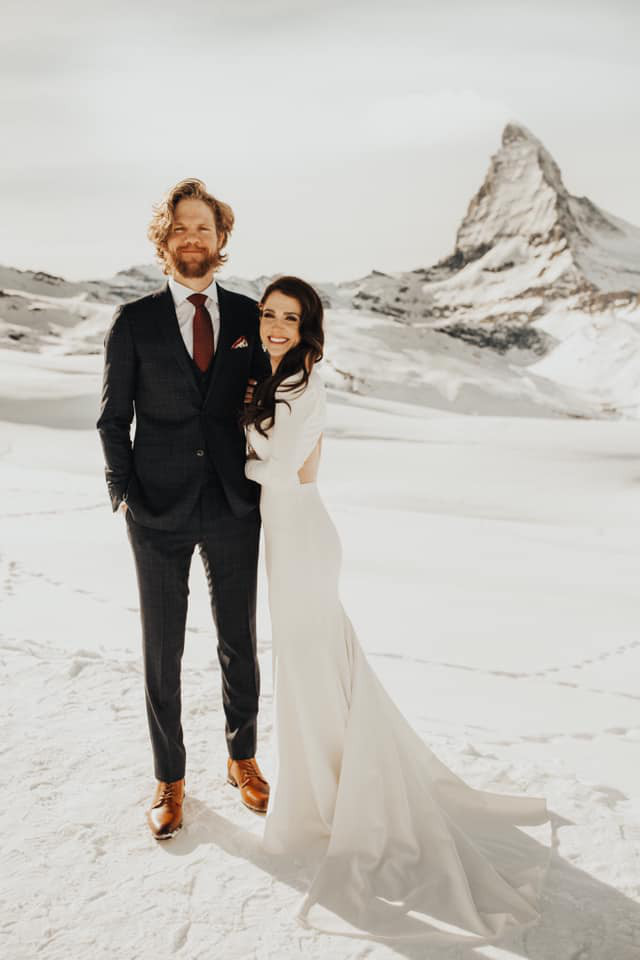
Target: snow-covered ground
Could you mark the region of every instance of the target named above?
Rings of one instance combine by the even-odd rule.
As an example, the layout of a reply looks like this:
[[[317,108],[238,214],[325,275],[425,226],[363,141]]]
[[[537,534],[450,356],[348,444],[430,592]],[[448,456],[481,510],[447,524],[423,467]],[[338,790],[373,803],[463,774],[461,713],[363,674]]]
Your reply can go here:
[[[165,845],[153,842],[143,817],[154,782],[144,709],[137,592],[124,520],[108,507],[95,422],[101,357],[0,353],[0,653],[4,683],[1,952],[9,960],[113,960],[332,958],[531,958],[537,960],[628,960],[640,956],[640,641],[638,634],[638,530],[640,519],[640,472],[636,422],[493,415],[474,415],[333,391],[320,485],[344,541],[343,600],[375,669],[409,720],[442,759],[474,786],[547,796],[550,808],[563,819],[546,890],[542,924],[495,947],[420,948],[325,937],[298,929],[290,919],[300,895],[295,879],[259,852],[261,821],[240,805],[236,791],[225,785],[225,748],[218,664],[203,572],[195,556],[183,678],[183,720],[188,755],[185,827]],[[259,760],[270,771],[271,695],[270,627],[261,567],[259,633],[263,685]]]

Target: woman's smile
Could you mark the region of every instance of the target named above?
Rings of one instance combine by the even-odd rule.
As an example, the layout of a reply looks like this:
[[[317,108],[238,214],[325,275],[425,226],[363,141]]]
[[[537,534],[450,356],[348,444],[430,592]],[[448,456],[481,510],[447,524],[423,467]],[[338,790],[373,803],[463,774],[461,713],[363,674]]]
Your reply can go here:
[[[289,296],[277,289],[269,294],[260,306],[260,337],[265,348],[269,353],[273,371],[277,366],[280,359],[293,348],[299,344],[301,339],[301,330],[302,307],[297,298]],[[284,329],[288,331],[286,335],[279,332]]]

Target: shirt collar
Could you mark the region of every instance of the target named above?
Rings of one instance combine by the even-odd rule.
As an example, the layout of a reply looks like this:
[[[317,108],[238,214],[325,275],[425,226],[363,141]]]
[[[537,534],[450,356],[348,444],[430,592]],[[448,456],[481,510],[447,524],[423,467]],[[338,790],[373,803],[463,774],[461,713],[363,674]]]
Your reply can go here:
[[[176,308],[191,295],[195,292],[191,289],[178,282],[174,277],[170,277],[168,283]],[[218,294],[215,278],[208,287],[201,292],[217,304],[218,300]]]

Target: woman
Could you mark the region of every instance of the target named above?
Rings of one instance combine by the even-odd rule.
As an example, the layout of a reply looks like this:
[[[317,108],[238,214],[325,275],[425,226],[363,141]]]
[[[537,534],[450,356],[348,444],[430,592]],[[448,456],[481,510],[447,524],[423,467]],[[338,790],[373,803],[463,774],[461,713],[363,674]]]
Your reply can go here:
[[[259,385],[244,415],[249,453],[245,475],[262,485],[260,506],[264,530],[274,658],[274,701],[277,766],[265,823],[264,848],[311,864],[311,883],[297,918],[305,925],[330,933],[397,938],[484,941],[539,921],[539,895],[550,851],[513,825],[547,823],[549,816],[544,799],[497,795],[470,788],[434,756],[396,708],[370,667],[339,599],[340,540],[322,501],[316,482],[325,417],[325,390],[316,366],[323,354],[323,307],[315,290],[299,278],[283,277],[268,285],[260,304],[260,336],[271,360],[272,376]]]

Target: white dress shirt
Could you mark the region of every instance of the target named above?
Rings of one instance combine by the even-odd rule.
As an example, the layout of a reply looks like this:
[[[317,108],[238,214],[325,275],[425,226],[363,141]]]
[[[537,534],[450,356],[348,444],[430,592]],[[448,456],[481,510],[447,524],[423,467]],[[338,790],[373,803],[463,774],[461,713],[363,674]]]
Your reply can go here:
[[[171,276],[168,282],[173,298],[180,330],[188,353],[193,359],[193,320],[195,313],[195,307],[187,298],[196,292],[180,283]],[[214,337],[214,353],[217,347],[220,329],[220,318],[217,287],[214,279],[207,288],[201,291],[207,298],[204,304],[211,317]]]

